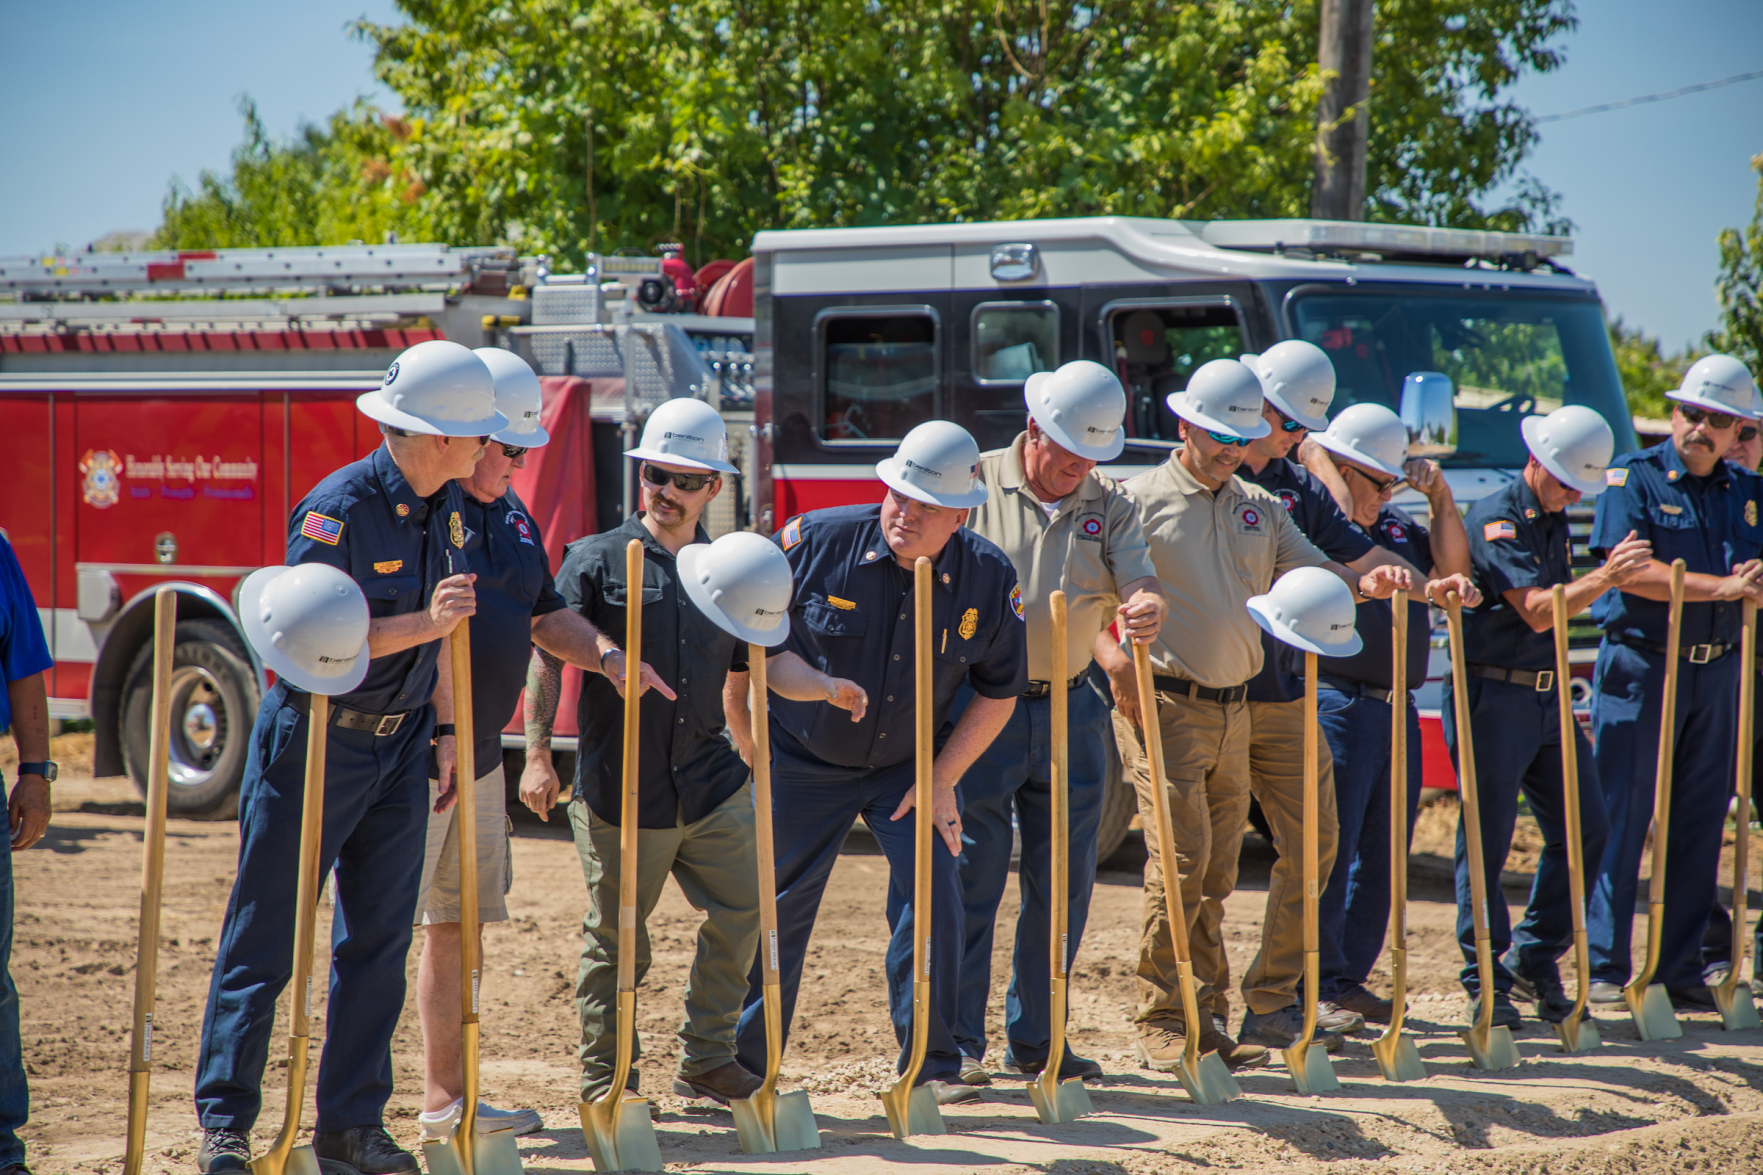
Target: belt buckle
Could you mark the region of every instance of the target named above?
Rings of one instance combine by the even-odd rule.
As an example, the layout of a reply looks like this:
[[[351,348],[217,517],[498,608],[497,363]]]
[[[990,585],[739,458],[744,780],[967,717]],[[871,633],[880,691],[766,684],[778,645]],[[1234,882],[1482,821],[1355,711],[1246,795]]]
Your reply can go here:
[[[1548,692],[1554,687],[1555,674],[1553,670],[1543,670],[1537,672],[1534,687],[1535,692]]]
[[[394,734],[399,728],[405,716],[403,713],[381,716],[373,731],[375,737],[385,737]]]
[[[1689,650],[1688,661],[1692,664],[1707,664],[1711,659],[1713,644],[1692,645]]]

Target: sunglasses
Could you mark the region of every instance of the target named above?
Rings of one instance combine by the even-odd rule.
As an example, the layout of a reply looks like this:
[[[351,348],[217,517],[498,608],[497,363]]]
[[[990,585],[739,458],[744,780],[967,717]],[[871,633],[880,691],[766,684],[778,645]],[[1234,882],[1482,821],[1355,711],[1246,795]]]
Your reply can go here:
[[[1222,445],[1246,447],[1251,443],[1249,439],[1226,433],[1216,432],[1208,430],[1207,435],[1214,441]]]
[[[1370,483],[1380,495],[1391,492],[1407,479],[1400,477],[1393,477],[1386,480],[1379,480],[1355,465],[1345,465],[1344,468],[1349,469]]]
[[[1739,429],[1735,439],[1739,442],[1747,443],[1756,439],[1759,434],[1759,427],[1756,425],[1745,425]]]
[[[1269,405],[1272,411],[1279,418],[1281,430],[1289,434],[1306,431],[1308,427],[1302,423],[1289,417],[1276,407]]]
[[[671,484],[684,492],[697,493],[720,475],[713,472],[702,473],[672,472],[646,462],[641,467],[641,477],[646,483],[659,488],[663,488]]]
[[[1734,415],[1709,411],[1698,407],[1679,404],[1676,408],[1686,420],[1692,424],[1701,424],[1705,422],[1711,430],[1722,431],[1733,426],[1738,418]]]
[[[511,460],[515,460],[524,456],[530,451],[530,447],[524,446],[516,446],[498,442],[502,449],[506,458]]]

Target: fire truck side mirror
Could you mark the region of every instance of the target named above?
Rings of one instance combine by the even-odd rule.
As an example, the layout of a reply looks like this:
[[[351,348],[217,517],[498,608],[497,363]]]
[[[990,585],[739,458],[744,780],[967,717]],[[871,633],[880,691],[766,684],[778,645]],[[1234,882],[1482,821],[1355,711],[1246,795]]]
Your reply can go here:
[[[1398,413],[1408,433],[1408,456],[1412,458],[1449,456],[1456,452],[1458,445],[1458,427],[1454,383],[1443,373],[1418,371],[1407,374],[1403,382]]]

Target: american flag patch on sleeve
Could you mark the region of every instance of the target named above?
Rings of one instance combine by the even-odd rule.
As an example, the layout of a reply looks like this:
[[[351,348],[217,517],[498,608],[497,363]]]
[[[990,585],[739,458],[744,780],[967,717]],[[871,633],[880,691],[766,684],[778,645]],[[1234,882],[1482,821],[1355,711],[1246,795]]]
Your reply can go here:
[[[315,511],[309,511],[306,515],[301,527],[300,535],[334,546],[338,544],[344,524],[342,520],[335,519]]]
[[[1510,521],[1500,520],[1484,524],[1484,541],[1495,541],[1501,539],[1516,539],[1515,525]]]
[[[800,515],[789,521],[783,529],[782,534],[782,547],[786,552],[801,542],[801,531],[802,519]]]

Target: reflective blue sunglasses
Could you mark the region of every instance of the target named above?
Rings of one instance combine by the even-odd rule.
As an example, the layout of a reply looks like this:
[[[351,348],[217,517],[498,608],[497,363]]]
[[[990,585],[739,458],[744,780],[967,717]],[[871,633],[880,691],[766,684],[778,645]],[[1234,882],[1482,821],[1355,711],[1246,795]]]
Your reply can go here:
[[[1240,437],[1233,434],[1217,432],[1208,430],[1207,435],[1217,443],[1229,446],[1240,446],[1245,447],[1251,443],[1248,438]]]

